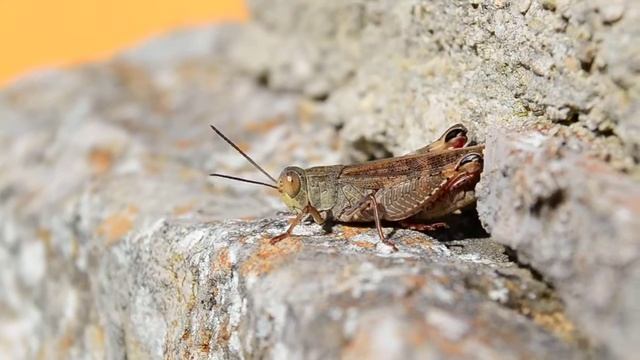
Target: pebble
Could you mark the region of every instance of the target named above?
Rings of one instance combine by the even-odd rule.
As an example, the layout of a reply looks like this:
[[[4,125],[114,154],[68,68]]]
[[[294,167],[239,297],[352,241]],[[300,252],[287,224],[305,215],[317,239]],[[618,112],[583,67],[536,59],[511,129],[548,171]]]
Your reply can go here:
[[[603,23],[608,24],[612,24],[618,21],[622,18],[624,14],[625,6],[623,2],[619,0],[611,0],[602,3],[599,7],[599,12],[601,16]]]
[[[526,14],[529,9],[531,4],[531,0],[519,0],[517,6],[518,11],[522,14]]]

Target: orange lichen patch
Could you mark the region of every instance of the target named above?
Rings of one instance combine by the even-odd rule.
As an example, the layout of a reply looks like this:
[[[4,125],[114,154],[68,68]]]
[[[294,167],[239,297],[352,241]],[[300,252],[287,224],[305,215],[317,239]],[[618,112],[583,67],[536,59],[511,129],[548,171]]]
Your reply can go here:
[[[113,214],[105,219],[98,228],[97,232],[101,236],[106,237],[107,242],[109,245],[113,244],[119,240],[124,236],[132,229],[138,210],[135,206],[129,206],[128,208],[120,212]]]
[[[124,339],[124,346],[126,350],[127,358],[136,359],[145,359],[149,357],[148,351],[141,341],[137,336],[132,335],[136,333],[132,330],[134,326],[130,322],[132,321],[128,319],[128,323],[125,324],[126,328],[125,329],[127,335]]]
[[[76,237],[75,236],[70,239],[71,249],[71,255],[73,258],[77,258],[78,255],[80,250],[80,246]]]
[[[175,147],[179,149],[184,150],[191,148],[195,145],[193,139],[179,139],[181,140],[177,140],[174,144]]]
[[[188,341],[190,339],[191,335],[190,329],[188,328],[186,328],[180,338],[181,338],[182,341]]]
[[[41,240],[46,243],[50,242],[52,236],[50,230],[43,228],[38,228],[36,232],[36,236]]]
[[[309,156],[308,155],[308,160],[311,164],[315,164],[320,163],[323,161],[324,154],[313,154]]]
[[[182,168],[180,171],[180,178],[185,181],[192,180],[203,176],[202,172],[191,168]]]
[[[576,57],[568,56],[567,56],[564,61],[565,66],[571,71],[576,71],[580,69],[580,62]]]
[[[630,219],[636,219],[639,217],[636,215],[640,214],[640,197],[628,193],[624,193],[620,192],[622,193],[610,195],[612,200],[613,200],[622,207],[626,208],[630,210],[635,214]],[[633,221],[635,220],[630,220]]]
[[[66,357],[67,354],[68,356],[69,351],[74,344],[75,342],[75,338],[74,333],[73,335],[69,328],[59,340],[58,343],[58,354],[62,356],[62,357]]]
[[[374,249],[376,248],[376,244],[366,241],[353,241],[352,243],[359,247],[366,249]]]
[[[104,328],[98,324],[88,325],[85,329],[85,339],[87,339],[92,349],[101,350],[105,349],[105,335]]]
[[[331,140],[330,141],[330,148],[333,150],[337,151],[341,148],[342,144],[342,141],[340,137],[338,136],[333,136]]]
[[[212,182],[203,185],[202,190],[209,194],[226,194],[227,189],[224,187]]]
[[[409,344],[414,348],[418,348],[425,345],[428,340],[428,333],[429,331],[425,323],[421,323],[411,328],[411,331],[406,331],[406,339]]]
[[[244,262],[241,268],[241,273],[244,275],[251,274],[260,275],[269,272],[286,261],[291,255],[299,251],[302,247],[302,242],[294,236],[291,236],[279,242],[275,245],[270,245],[270,239],[264,239],[257,251]]]
[[[198,345],[198,347],[200,351],[208,354],[210,350],[210,342],[212,337],[212,333],[210,329],[206,329],[200,332],[200,341]]]
[[[533,321],[540,326],[551,331],[566,341],[571,341],[576,339],[576,329],[574,325],[566,316],[563,312],[554,312],[552,313],[534,313],[532,317]]]
[[[229,320],[228,316],[225,316],[222,320],[220,325],[219,328],[217,336],[217,343],[219,344],[223,343],[228,342],[231,336],[231,332],[229,324]]]
[[[360,327],[359,328],[353,339],[350,340],[342,350],[341,358],[346,359],[368,359],[375,358],[373,351],[371,335],[368,328]]]
[[[250,145],[248,142],[244,142],[240,141],[241,142],[237,142],[236,144],[243,152],[248,153],[250,149]]]
[[[38,228],[36,231],[36,237],[44,243],[46,249],[50,249],[52,236],[51,231],[47,229],[43,228]]]
[[[432,240],[422,237],[413,236],[411,237],[403,238],[402,243],[407,246],[414,247],[419,247],[426,250],[432,250],[432,248],[434,244]]]
[[[194,207],[194,203],[192,201],[181,205],[175,206],[173,210],[173,214],[177,216],[181,216],[186,214],[192,211]]]
[[[88,157],[88,161],[92,169],[93,173],[100,175],[105,173],[110,170],[113,165],[114,160],[114,156],[111,150],[104,148],[93,148],[89,153]]]
[[[256,121],[249,122],[243,127],[246,131],[254,133],[263,134],[268,132],[283,123],[285,119],[283,115],[279,115],[274,117],[260,120]]]
[[[427,281],[425,277],[424,276],[414,275],[410,275],[412,276],[407,276],[403,278],[402,277],[402,282],[412,291],[418,290],[422,288],[426,285]]]
[[[214,269],[215,270],[231,271],[231,266],[232,265],[229,256],[229,252],[228,248],[222,248],[218,253],[213,264],[212,265]]]
[[[142,67],[129,62],[119,61],[115,61],[111,63],[111,67],[120,82],[129,92],[134,97],[140,102],[145,102],[151,105],[153,110],[159,113],[168,113],[170,108],[169,97],[167,93],[157,86],[147,71]]]
[[[164,169],[166,162],[166,158],[165,158],[161,156],[149,156],[144,159],[144,160],[143,164],[146,171],[151,174],[156,174],[160,173]]]
[[[342,235],[347,239],[349,239],[353,237],[367,232],[371,230],[370,229],[365,227],[353,227],[345,225],[341,226]]]
[[[404,334],[409,337],[411,333],[419,333],[423,335],[422,340],[415,346],[420,346],[429,343],[435,345],[445,356],[445,358],[463,358],[467,357],[471,354],[465,353],[465,339],[454,341],[447,338],[443,335],[441,330],[425,324],[423,328],[424,330],[420,332],[414,330]]]
[[[314,102],[307,100],[303,100],[298,103],[297,111],[298,117],[302,122],[311,122],[314,118],[318,111],[318,106]]]

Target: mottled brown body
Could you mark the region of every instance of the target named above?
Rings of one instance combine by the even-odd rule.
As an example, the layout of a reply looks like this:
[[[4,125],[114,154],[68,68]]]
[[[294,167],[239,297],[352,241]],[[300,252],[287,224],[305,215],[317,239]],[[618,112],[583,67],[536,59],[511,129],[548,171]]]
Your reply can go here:
[[[458,195],[466,193],[457,188],[453,189],[446,187],[457,173],[454,169],[457,164],[466,154],[482,154],[483,145],[421,154],[415,154],[352,165],[342,165],[314,167],[305,170],[309,205],[317,210],[325,219],[330,218],[344,222],[374,222],[374,212],[372,208],[363,206],[363,202],[367,200],[368,196],[373,195],[379,207],[380,220],[395,221],[404,220],[420,214],[420,219],[428,219],[442,216],[473,203],[476,199]]]

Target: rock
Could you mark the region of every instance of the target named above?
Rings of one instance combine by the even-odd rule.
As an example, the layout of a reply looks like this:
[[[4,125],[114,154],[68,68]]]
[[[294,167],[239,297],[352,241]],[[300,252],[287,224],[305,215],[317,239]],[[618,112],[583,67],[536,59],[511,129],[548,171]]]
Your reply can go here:
[[[486,228],[495,240],[517,251],[519,259],[537,269],[552,283],[566,302],[569,314],[596,344],[607,344],[620,359],[638,350],[636,339],[640,331],[640,321],[635,300],[640,290],[640,267],[637,260],[640,256],[640,243],[636,240],[640,229],[640,187],[636,181],[626,178],[600,162],[577,151],[572,151],[562,144],[576,140],[565,138],[567,133],[550,131],[523,131],[519,133],[508,133],[495,127],[487,138],[486,163],[479,192],[478,210]]]
[[[4,264],[2,280],[2,352],[11,358],[43,357],[257,357],[468,356],[493,357],[497,355],[549,357],[551,353],[582,357],[597,350],[583,345],[583,337],[564,313],[564,306],[552,289],[529,270],[512,261],[506,249],[490,240],[473,238],[473,234],[444,233],[442,241],[413,231],[385,229],[399,245],[398,253],[380,243],[373,228],[335,225],[328,234],[318,225],[304,225],[295,230],[295,237],[272,247],[267,240],[286,229],[285,217],[263,217],[281,208],[272,192],[244,184],[207,179],[211,170],[254,178],[262,176],[207,128],[210,122],[223,129],[271,173],[283,165],[338,162],[332,125],[308,120],[317,104],[298,95],[273,92],[240,73],[218,71],[227,65],[216,52],[196,51],[190,56],[170,55],[171,36],[162,60],[155,57],[157,42],[111,62],[32,78],[3,91],[1,99],[3,144],[1,190],[2,196],[0,258]],[[193,42],[206,37],[216,50],[235,27],[194,32]],[[189,36],[179,33],[181,47],[190,48]],[[255,220],[224,220],[239,217],[259,217]]]
[[[328,236],[318,225],[305,225],[295,232],[300,235],[273,246],[268,243],[269,237],[282,232],[287,224],[283,218],[268,218],[257,221],[230,221],[201,224],[160,220],[146,232],[119,242],[102,262],[102,276],[97,280],[101,295],[125,306],[113,310],[109,316],[124,322],[123,329],[107,329],[107,337],[118,343],[131,344],[146,354],[181,358],[192,357],[364,358],[437,357],[476,357],[575,356],[580,353],[574,327],[563,315],[560,302],[553,296],[535,304],[531,299],[549,296],[550,289],[501,255],[502,248],[480,245],[488,254],[481,254],[478,250],[454,252],[432,238],[410,231],[397,231],[392,238],[398,242],[399,252],[393,253],[380,244],[373,229],[336,226]],[[482,241],[475,239],[456,244],[459,248]],[[124,356],[125,346],[116,357]]]
[[[4,265],[2,280],[2,352],[11,358],[30,357],[216,357],[439,357],[552,356],[583,357],[597,350],[583,344],[583,336],[565,315],[563,303],[550,287],[529,270],[512,261],[507,249],[488,239],[474,238],[472,234],[444,233],[442,241],[413,231],[384,229],[399,246],[398,253],[380,243],[373,228],[335,225],[327,235],[319,225],[300,225],[292,238],[272,247],[267,240],[286,229],[285,217],[263,217],[278,209],[273,193],[245,185],[207,179],[210,169],[253,178],[261,175],[207,129],[214,122],[272,172],[276,164],[337,161],[332,146],[333,126],[304,120],[313,104],[294,94],[273,93],[243,75],[217,73],[216,54],[205,53],[163,63],[138,60],[135,52],[113,62],[53,74],[20,83],[2,93],[2,112],[13,115],[2,120],[3,136],[2,221],[0,256]],[[215,41],[234,29],[219,28],[209,34]],[[255,220],[222,220],[242,216],[261,216]]]
[[[610,144],[607,151],[618,163],[632,157],[639,158],[640,138],[624,135],[623,129],[636,122],[635,104],[640,102],[637,40],[640,35],[640,3],[632,0],[613,2],[594,0],[579,2],[558,1],[514,2],[507,7],[492,1],[455,1],[443,0],[416,3],[408,1],[353,3],[349,2],[285,1],[256,1],[249,1],[256,21],[251,26],[252,38],[266,40],[250,43],[238,42],[232,51],[234,61],[241,67],[273,79],[287,79],[270,82],[269,86],[276,90],[299,90],[305,92],[310,83],[321,82],[331,89],[321,109],[324,120],[344,126],[339,136],[350,148],[350,156],[361,159],[372,155],[363,142],[377,144],[397,155],[407,153],[436,136],[451,123],[464,122],[483,141],[487,127],[527,123],[544,123],[555,116],[558,109],[573,109],[572,116],[564,121],[593,129],[598,142],[603,140],[597,129],[610,122],[612,132],[623,137],[624,145],[615,148]],[[599,13],[608,4],[613,8],[624,6],[624,17],[612,25],[602,24]],[[300,67],[314,68],[313,81],[294,70]],[[251,51],[265,55],[251,56]]]
[[[636,352],[640,321],[634,300],[638,293],[638,186],[640,138],[638,134],[638,5],[624,0],[624,15],[618,18],[604,12],[602,2],[534,1],[331,2],[251,1],[253,22],[182,31],[155,40],[104,63],[38,74],[0,91],[0,289],[0,358],[169,357],[179,358],[328,357],[631,358]],[[476,140],[487,143],[485,171],[478,189],[478,211],[451,216],[449,231],[428,234],[384,227],[400,249],[397,253],[380,243],[371,226],[353,227],[343,224],[323,228],[308,223],[296,229],[294,237],[273,247],[267,240],[286,229],[284,209],[274,190],[206,176],[212,171],[265,181],[265,177],[208,129],[214,123],[275,177],[284,165],[325,165],[405,153],[425,145],[453,122],[464,122]]]

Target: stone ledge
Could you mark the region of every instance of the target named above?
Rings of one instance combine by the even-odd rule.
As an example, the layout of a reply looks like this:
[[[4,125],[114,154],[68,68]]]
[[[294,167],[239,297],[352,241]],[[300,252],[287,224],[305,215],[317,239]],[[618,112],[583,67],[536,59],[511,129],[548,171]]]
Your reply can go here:
[[[138,352],[166,357],[205,357],[338,358],[475,357],[484,358],[507,357],[583,357],[579,335],[563,314],[561,304],[544,284],[532,278],[526,269],[519,268],[502,254],[503,249],[487,240],[477,239],[457,242],[454,251],[430,237],[411,231],[397,230],[393,236],[401,250],[393,253],[378,243],[374,229],[334,226],[332,234],[326,234],[318,225],[304,225],[296,233],[300,235],[273,246],[268,243],[269,236],[284,230],[287,224],[281,219],[265,219],[258,221],[231,221],[202,224],[160,221],[144,232],[118,244],[105,254],[99,272],[97,298],[119,305],[107,313],[111,328],[106,337],[114,343],[107,349],[122,351],[116,357]]]

